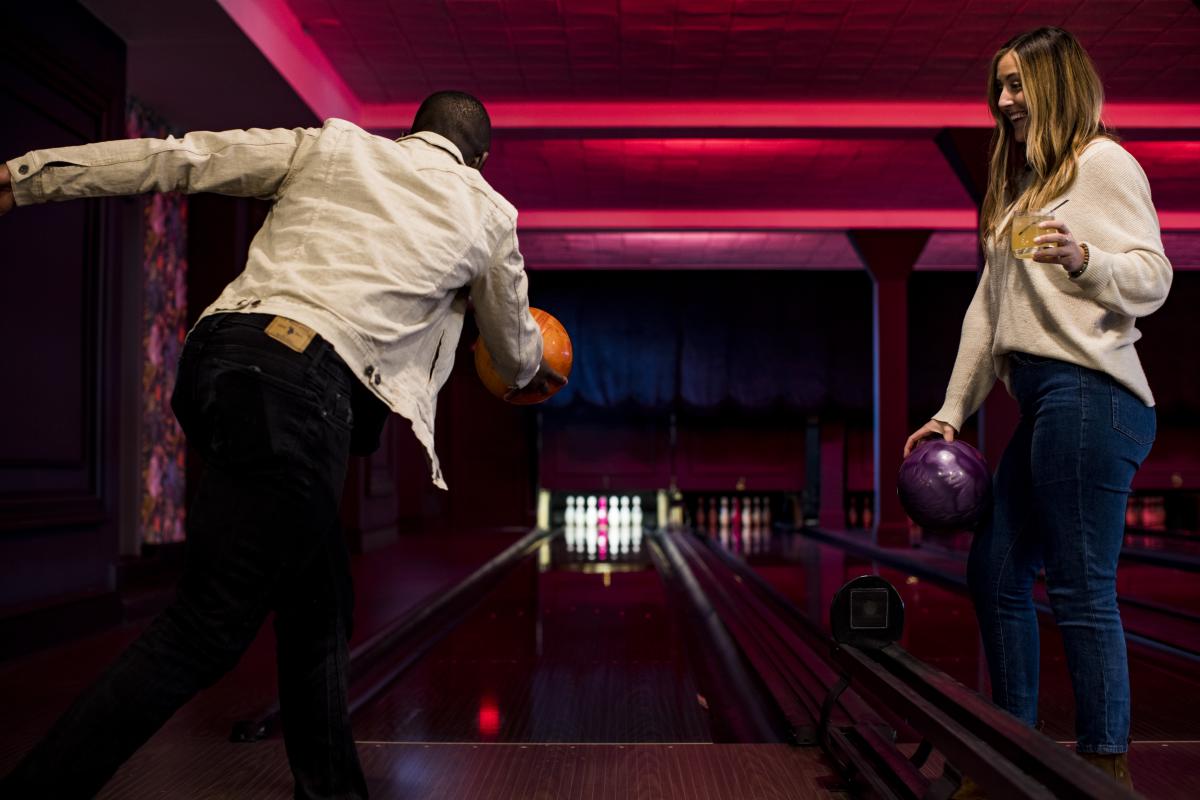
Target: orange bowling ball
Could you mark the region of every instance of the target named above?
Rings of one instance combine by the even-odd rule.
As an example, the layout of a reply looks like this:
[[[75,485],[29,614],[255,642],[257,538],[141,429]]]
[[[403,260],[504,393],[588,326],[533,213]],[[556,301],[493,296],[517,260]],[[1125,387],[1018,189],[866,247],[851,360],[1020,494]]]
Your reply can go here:
[[[547,364],[565,377],[569,376],[573,362],[573,352],[570,338],[562,324],[554,317],[543,310],[531,307],[530,312],[542,333],[544,346],[544,359]],[[476,343],[474,357],[477,373],[487,390],[502,400],[510,388],[496,372],[489,352],[481,336]],[[520,405],[527,405],[542,402],[557,392],[560,387],[555,387],[549,391],[534,395],[521,396],[508,401]]]

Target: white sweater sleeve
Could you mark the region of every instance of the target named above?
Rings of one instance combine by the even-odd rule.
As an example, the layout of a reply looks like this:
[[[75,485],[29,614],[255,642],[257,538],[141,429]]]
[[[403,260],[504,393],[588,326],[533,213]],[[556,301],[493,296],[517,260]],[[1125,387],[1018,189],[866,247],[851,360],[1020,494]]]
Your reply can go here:
[[[1119,146],[1106,147],[1082,165],[1073,194],[1090,200],[1086,230],[1079,231],[1079,238],[1089,247],[1089,264],[1083,275],[1071,282],[1070,291],[1081,297],[1093,300],[1106,309],[1130,317],[1143,317],[1157,310],[1165,300],[1172,282],[1172,267],[1163,250],[1158,220],[1146,176],[1133,156]]]
[[[950,424],[961,432],[963,422],[983,403],[997,380],[992,354],[995,325],[994,313],[989,297],[990,267],[985,264],[972,300],[964,317],[958,351],[943,405],[931,418]]]

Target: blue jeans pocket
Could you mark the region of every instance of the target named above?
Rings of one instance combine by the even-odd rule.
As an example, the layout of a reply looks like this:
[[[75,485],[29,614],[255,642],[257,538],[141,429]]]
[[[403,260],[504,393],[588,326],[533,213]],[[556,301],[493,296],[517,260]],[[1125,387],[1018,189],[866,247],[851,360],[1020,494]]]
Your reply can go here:
[[[1113,428],[1133,441],[1141,445],[1149,445],[1154,442],[1156,434],[1156,416],[1154,408],[1148,406],[1122,386],[1114,382],[1111,387]]]

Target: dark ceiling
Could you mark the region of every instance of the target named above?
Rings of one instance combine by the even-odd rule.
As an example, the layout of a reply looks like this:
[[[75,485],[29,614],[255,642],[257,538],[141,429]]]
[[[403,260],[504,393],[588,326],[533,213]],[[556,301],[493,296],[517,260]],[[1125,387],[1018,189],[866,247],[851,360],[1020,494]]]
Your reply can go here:
[[[875,0],[871,2],[795,2],[787,0],[298,0],[285,2],[359,98],[367,102],[412,101],[448,84],[497,100],[675,98],[877,99],[980,98],[990,57],[1013,34],[1041,25],[1058,25],[1073,31],[1085,44],[1104,76],[1110,97],[1117,100],[1195,100],[1200,74],[1200,15],[1189,0],[1086,1],[1036,0]]]

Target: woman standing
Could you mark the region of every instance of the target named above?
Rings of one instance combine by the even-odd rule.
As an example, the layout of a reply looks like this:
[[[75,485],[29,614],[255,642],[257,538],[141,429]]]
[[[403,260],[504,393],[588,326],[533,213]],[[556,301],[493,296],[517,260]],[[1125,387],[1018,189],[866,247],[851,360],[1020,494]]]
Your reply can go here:
[[[1071,33],[1047,26],[1011,39],[992,58],[987,100],[996,123],[987,190],[979,225],[988,260],[963,323],[958,353],[942,408],[906,441],[905,456],[926,435],[953,438],[1000,378],[1019,402],[1021,418],[994,477],[995,509],[972,543],[967,575],[983,638],[995,702],[1031,726],[1037,722],[1039,635],[1031,589],[1043,562],[1049,599],[1063,638],[1076,702],[1077,752],[1127,786],[1130,695],[1124,634],[1116,602],[1116,570],[1123,537],[1126,500],[1133,476],[1149,451],[1155,435],[1154,400],[1134,346],[1140,335],[1134,321],[1162,306],[1172,279],[1146,177],[1135,159],[1108,134],[1101,122],[1102,86],[1089,57]],[[1013,234],[1037,233],[1032,260],[1022,260],[1014,253]],[[1052,219],[1015,226],[1016,214],[1052,211]]]

